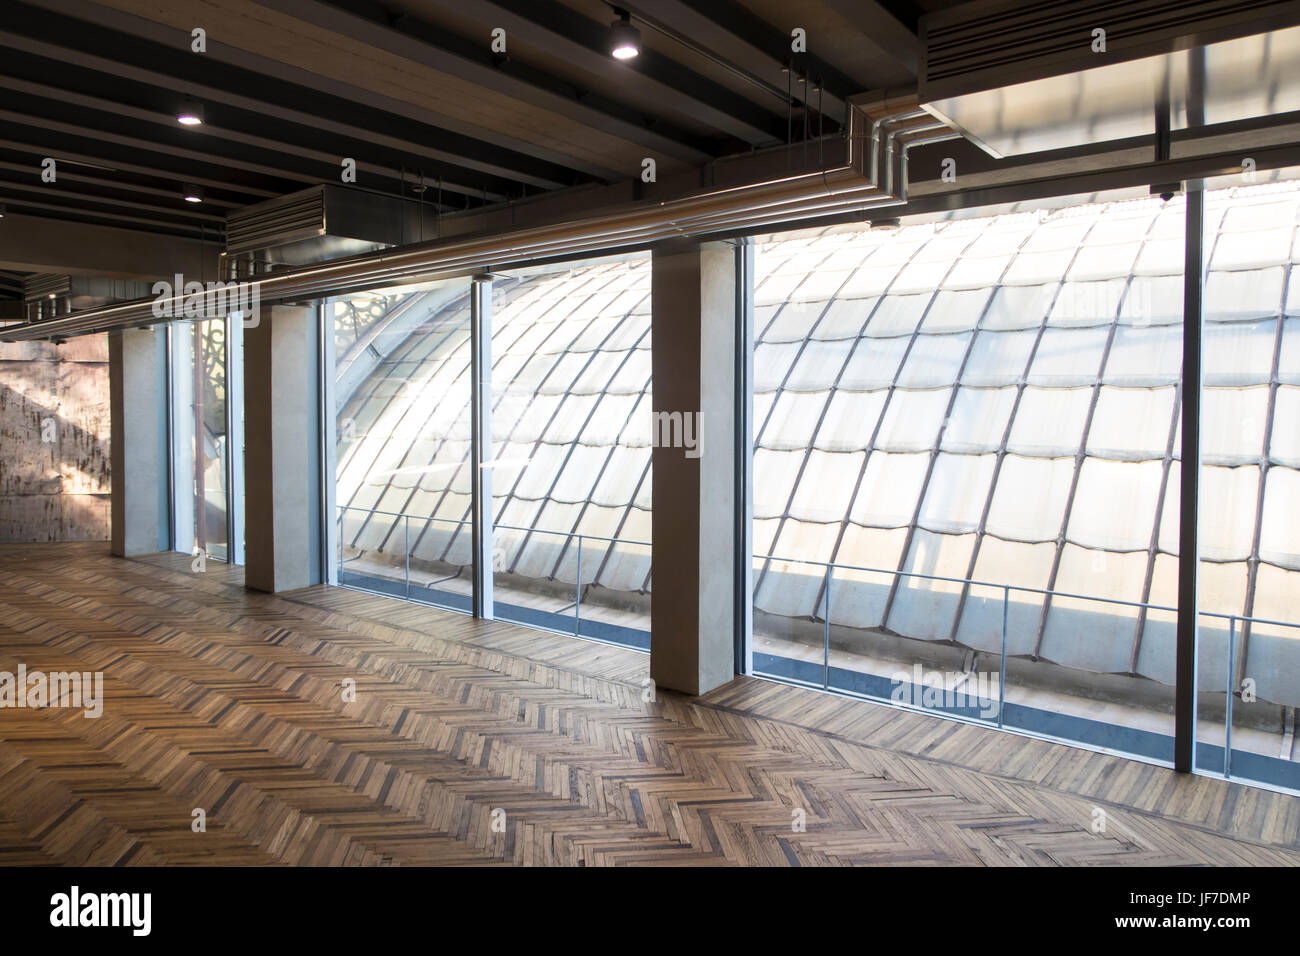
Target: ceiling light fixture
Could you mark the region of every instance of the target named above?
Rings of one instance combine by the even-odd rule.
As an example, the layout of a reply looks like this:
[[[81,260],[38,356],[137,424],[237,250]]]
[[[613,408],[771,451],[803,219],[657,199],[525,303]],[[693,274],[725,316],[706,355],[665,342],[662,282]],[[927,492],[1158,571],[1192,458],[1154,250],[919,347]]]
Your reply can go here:
[[[4,204],[0,204],[0,219],[4,218],[6,210]]]
[[[615,7],[614,9],[619,18],[611,23],[610,32],[610,53],[615,59],[624,60],[636,57],[640,51],[640,32],[630,21],[630,14],[625,10]]]
[[[177,114],[177,122],[184,126],[198,126],[204,123],[202,104],[196,101],[187,99],[183,103]]]
[[[203,202],[203,192],[201,187],[190,184],[186,184],[183,191],[183,195],[186,202],[197,204]]]

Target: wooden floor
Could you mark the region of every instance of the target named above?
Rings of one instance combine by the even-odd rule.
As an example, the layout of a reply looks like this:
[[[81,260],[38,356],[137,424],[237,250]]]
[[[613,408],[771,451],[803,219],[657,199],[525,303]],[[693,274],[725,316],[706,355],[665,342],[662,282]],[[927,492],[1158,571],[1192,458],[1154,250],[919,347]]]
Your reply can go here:
[[[645,655],[341,589],[314,588],[275,597],[243,591],[238,570],[211,563],[198,574],[181,555],[115,560],[103,545],[0,545],[0,671],[103,671],[107,703],[99,720],[72,709],[0,709],[0,864],[408,865],[413,864],[935,865],[1300,864],[1300,799],[921,715],[753,679],[741,679],[699,700],[666,693],[644,701]],[[191,830],[195,807],[206,811],[207,832]],[[357,686],[355,703],[343,699],[350,677]]]

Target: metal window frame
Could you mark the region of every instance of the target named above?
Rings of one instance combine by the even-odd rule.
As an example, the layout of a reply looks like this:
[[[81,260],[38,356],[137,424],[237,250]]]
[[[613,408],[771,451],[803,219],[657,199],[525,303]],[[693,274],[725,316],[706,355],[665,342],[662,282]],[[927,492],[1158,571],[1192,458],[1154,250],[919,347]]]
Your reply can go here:
[[[491,275],[473,277],[471,297],[471,432],[472,584],[473,617],[490,620],[494,618],[493,580],[494,574],[492,491],[492,469],[484,456],[492,453],[491,430],[491,343],[493,292],[493,280]]]

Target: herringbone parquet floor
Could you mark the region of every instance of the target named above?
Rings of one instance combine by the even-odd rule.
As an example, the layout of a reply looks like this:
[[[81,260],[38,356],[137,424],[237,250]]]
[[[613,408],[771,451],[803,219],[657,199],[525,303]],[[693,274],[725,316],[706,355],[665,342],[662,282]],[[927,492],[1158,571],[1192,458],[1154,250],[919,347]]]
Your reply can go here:
[[[72,709],[0,709],[0,864],[120,864],[343,865],[476,864],[855,865],[1300,864],[1300,800],[862,702],[744,678],[697,701],[669,693],[643,701],[644,655],[338,589],[315,588],[276,597],[245,592],[237,570],[213,564],[194,574],[183,556],[114,560],[102,544],[0,546],[0,670],[103,671],[107,703],[99,720]],[[190,828],[196,807],[206,811],[206,833]],[[1105,832],[1093,832],[1098,809],[1105,814]]]

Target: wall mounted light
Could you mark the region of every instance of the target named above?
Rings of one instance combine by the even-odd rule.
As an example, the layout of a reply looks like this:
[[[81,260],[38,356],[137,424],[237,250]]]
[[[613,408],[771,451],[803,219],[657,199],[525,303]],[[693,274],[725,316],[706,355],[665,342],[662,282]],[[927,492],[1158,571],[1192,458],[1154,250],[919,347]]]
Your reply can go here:
[[[640,51],[640,31],[630,23],[630,14],[626,11],[619,8],[614,8],[619,18],[612,22],[610,29],[610,52],[613,57],[620,60],[626,60],[636,57]]]
[[[197,204],[203,202],[203,193],[202,188],[196,185],[186,184],[183,190],[183,196],[186,202]]]
[[[177,113],[177,122],[184,126],[198,126],[204,123],[202,104],[190,99],[185,99]]]

